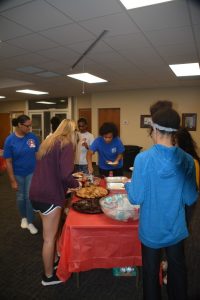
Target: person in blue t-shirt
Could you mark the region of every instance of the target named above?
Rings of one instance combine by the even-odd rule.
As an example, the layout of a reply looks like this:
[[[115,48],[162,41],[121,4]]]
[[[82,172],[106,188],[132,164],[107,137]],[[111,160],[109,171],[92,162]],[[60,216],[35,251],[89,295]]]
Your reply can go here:
[[[100,127],[99,132],[100,136],[95,139],[89,147],[87,154],[87,158],[88,166],[89,173],[93,173],[92,160],[92,155],[96,152],[98,152],[98,156],[99,162],[98,160],[99,171],[100,175],[108,176],[112,173],[112,176],[123,176],[123,153],[125,149],[122,142],[118,136],[118,129],[114,123],[106,122]]]
[[[170,108],[166,108],[157,111],[152,117],[152,128],[151,135],[154,145],[149,149],[137,155],[134,164],[134,173],[130,182],[124,184],[131,204],[140,204],[139,235],[142,245],[143,279],[143,296],[145,300],[161,300],[161,291],[159,281],[159,277],[161,250],[165,249],[168,265],[168,277],[167,288],[169,299],[176,299],[187,300],[187,278],[184,251],[184,241],[189,235],[185,215],[185,205],[191,205],[198,199],[198,193],[196,183],[195,166],[192,156],[185,152],[180,148],[174,145],[174,137],[180,125],[180,117],[176,111]]]
[[[6,159],[7,169],[8,175],[10,180],[11,186],[16,192],[16,199],[18,208],[22,219],[21,222],[21,228],[25,229],[26,227],[30,232],[31,234],[35,234],[39,231],[37,229],[33,224],[34,216],[32,207],[31,203],[29,199],[29,190],[33,172],[35,168],[36,162],[36,153],[38,150],[39,142],[36,136],[30,131],[31,125],[31,121],[29,117],[25,115],[21,115],[16,118],[12,120],[12,124],[15,128],[15,132],[11,134],[6,138],[4,146],[4,158]]]

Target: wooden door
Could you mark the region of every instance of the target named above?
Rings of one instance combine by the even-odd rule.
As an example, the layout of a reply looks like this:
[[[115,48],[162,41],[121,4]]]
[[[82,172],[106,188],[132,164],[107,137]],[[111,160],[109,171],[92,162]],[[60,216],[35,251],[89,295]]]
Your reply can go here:
[[[82,117],[86,119],[88,123],[88,131],[91,132],[92,128],[91,112],[91,108],[79,108],[79,118],[83,118]]]
[[[119,135],[120,137],[120,108],[99,108],[98,111],[98,128],[100,128],[103,123],[106,122],[112,122],[116,125],[118,129]]]
[[[0,147],[2,150],[4,143],[4,142],[6,138],[10,133],[11,132],[10,119],[10,113],[0,113]]]

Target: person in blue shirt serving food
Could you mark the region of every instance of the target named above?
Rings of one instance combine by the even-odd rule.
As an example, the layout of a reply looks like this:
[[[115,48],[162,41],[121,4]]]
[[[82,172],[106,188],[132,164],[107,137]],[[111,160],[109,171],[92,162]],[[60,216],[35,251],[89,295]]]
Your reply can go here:
[[[88,166],[89,173],[93,173],[92,160],[92,155],[96,152],[98,152],[98,161],[99,171],[100,175],[109,176],[111,171],[113,176],[123,176],[123,153],[125,149],[122,142],[118,136],[118,129],[114,123],[106,122],[100,127],[99,132],[99,137],[97,137],[89,147],[87,154],[87,158]]]
[[[145,300],[161,300],[161,293],[159,281],[159,274],[161,254],[161,248],[165,249],[168,262],[168,281],[167,288],[169,299],[176,299],[187,300],[187,282],[185,261],[184,254],[184,239],[188,237],[188,232],[185,215],[185,205],[192,205],[197,199],[198,195],[195,174],[195,167],[193,159],[190,155],[178,147],[173,145],[174,137],[180,125],[180,118],[177,112],[171,108],[167,108],[158,111],[152,115],[152,130],[151,135],[154,145],[149,149],[137,155],[134,164],[134,173],[130,182],[125,184],[129,199],[131,203],[140,205],[139,235],[142,245],[143,277],[143,294]]]

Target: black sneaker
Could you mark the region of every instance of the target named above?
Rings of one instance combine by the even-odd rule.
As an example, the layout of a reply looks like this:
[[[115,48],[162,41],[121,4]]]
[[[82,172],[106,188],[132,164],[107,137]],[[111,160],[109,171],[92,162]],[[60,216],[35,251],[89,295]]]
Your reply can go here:
[[[55,285],[57,284],[64,283],[55,275],[57,274],[54,274],[49,278],[44,275],[43,276],[42,280],[41,282],[43,286]]]

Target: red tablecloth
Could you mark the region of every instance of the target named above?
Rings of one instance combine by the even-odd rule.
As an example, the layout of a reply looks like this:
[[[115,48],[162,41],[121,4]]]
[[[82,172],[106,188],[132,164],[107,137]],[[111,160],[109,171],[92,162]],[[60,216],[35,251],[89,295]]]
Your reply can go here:
[[[96,268],[108,268],[128,266],[142,266],[141,245],[138,239],[138,221],[132,221],[124,222],[112,220],[103,214],[98,214],[94,215],[84,214],[74,211],[71,207],[62,231],[60,242],[60,252],[61,256],[57,271],[57,275],[62,281],[66,281],[70,276],[72,272],[76,272],[85,271]]]

